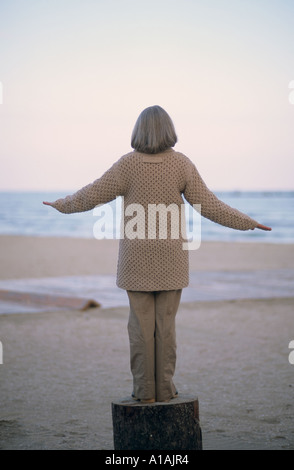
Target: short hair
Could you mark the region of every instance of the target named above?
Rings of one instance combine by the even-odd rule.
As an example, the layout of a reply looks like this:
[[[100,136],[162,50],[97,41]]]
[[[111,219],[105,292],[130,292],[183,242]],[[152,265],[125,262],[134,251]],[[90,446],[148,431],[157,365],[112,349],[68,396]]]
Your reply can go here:
[[[142,111],[137,120],[132,133],[131,142],[132,148],[140,152],[151,154],[159,153],[175,145],[177,141],[177,137],[173,123],[169,115],[164,109],[157,105],[146,108]]]

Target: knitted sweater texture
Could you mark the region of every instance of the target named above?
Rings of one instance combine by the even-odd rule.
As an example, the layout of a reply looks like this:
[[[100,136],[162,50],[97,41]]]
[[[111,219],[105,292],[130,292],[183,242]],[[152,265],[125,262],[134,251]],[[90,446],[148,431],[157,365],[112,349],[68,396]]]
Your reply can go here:
[[[53,202],[53,207],[63,213],[72,213],[92,210],[95,206],[112,201],[118,196],[123,196],[125,210],[123,219],[124,235],[120,241],[117,271],[117,286],[126,290],[145,291],[152,291],[182,289],[189,284],[189,274],[188,251],[183,249],[183,238],[180,232],[178,237],[174,237],[171,227],[172,216],[167,217],[167,226],[163,239],[159,232],[159,218],[148,218],[150,208],[154,209],[160,204],[170,208],[178,209],[180,215],[184,197],[192,205],[196,204],[201,205],[201,215],[217,223],[234,229],[243,230],[254,229],[258,223],[250,217],[220,201],[207,187],[198,172],[194,164],[183,154],[172,149],[153,155],[149,155],[133,151],[123,156],[100,178],[71,195]],[[140,205],[141,211],[136,206]]]

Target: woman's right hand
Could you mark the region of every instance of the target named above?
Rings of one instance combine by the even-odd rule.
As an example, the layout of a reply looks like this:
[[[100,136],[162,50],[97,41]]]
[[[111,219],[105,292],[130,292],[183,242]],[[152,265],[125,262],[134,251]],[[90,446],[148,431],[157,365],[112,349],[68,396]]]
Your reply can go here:
[[[270,231],[273,229],[270,227],[268,227],[261,224],[259,224],[255,227],[257,228],[265,231]]]

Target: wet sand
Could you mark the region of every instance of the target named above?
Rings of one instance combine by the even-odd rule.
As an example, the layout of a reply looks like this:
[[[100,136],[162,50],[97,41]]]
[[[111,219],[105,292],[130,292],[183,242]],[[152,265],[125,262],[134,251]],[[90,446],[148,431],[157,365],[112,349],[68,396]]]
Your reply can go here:
[[[129,350],[127,334],[128,307],[123,306],[112,308],[96,308],[84,311],[70,310],[55,310],[36,313],[0,314],[0,340],[3,346],[3,362],[0,366],[0,449],[113,449],[111,411],[111,401],[123,398],[132,392],[132,380],[129,368]],[[294,295],[276,295],[259,298],[255,290],[253,298],[210,301],[182,302],[177,318],[178,359],[175,381],[180,393],[198,396],[204,449],[294,449],[294,366],[289,363],[289,342],[294,339]],[[8,280],[70,276],[108,275],[116,273],[117,242],[54,238],[12,237],[0,237],[0,279]],[[190,272],[245,272],[266,271],[273,277],[286,269],[291,274],[294,267],[294,245],[282,245],[247,243],[203,243],[200,249],[191,253]]]

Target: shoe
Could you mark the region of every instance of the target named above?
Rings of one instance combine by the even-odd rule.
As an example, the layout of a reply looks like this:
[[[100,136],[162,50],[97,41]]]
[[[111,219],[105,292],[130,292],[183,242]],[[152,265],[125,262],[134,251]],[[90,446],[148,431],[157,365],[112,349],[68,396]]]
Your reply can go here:
[[[173,399],[178,398],[179,394],[177,390],[174,395],[169,399],[161,401],[164,403],[167,403],[171,401]]]
[[[139,402],[143,404],[148,404],[155,403],[155,399],[154,398],[150,399],[140,399],[134,396],[136,395],[132,394],[132,399]]]
[[[147,400],[143,399],[139,399],[139,402],[143,404],[148,404],[155,403],[156,400],[154,398],[152,399],[145,399]]]

